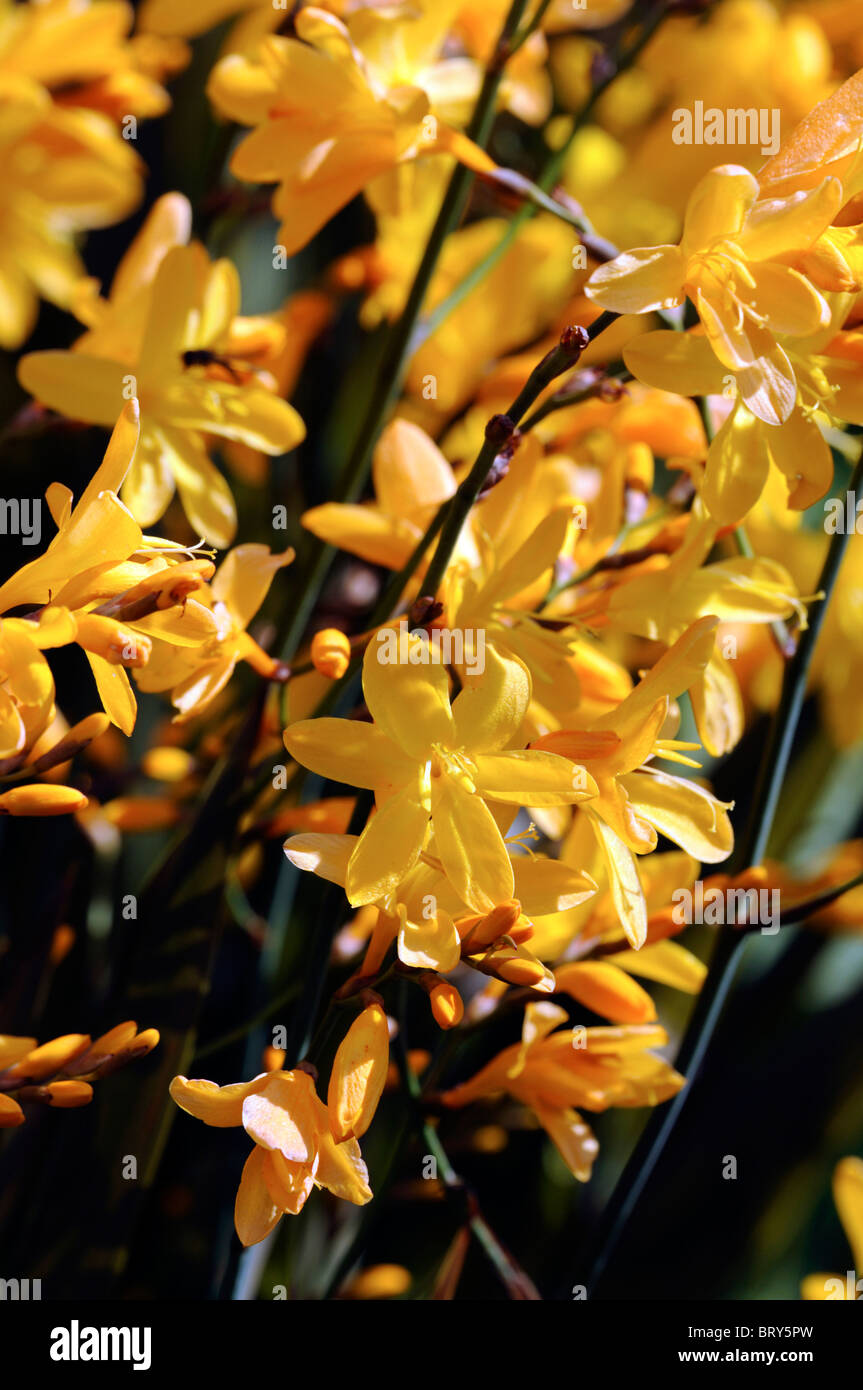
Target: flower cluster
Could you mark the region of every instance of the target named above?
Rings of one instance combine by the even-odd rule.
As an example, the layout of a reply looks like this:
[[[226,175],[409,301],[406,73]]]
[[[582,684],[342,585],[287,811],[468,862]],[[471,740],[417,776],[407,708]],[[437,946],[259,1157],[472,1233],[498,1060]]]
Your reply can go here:
[[[675,1057],[684,996],[707,995],[693,1027],[711,1027],[739,947],[777,916],[831,933],[860,926],[860,804],[819,860],[784,829],[768,844],[807,688],[833,747],[859,744],[861,547],[856,523],[863,421],[863,73],[845,5],[728,0],[713,4],[473,0],[144,3],[134,17],[122,0],[32,0],[0,9],[0,346],[17,354],[7,378],[15,398],[0,448],[46,487],[52,538],[15,558],[0,586],[0,816],[71,816],[33,833],[69,835],[109,897],[148,856],[151,875],[110,931],[76,877],[67,896],[86,950],[74,976],[123,999],[148,990],[172,1032],[158,1098],[215,1127],[242,1127],[252,1143],[236,1195],[235,1228],[244,1246],[261,1242],[318,1187],[356,1207],[370,1202],[378,1152],[358,1143],[393,1099],[401,1117],[392,1163],[417,1130],[449,1187],[460,1185],[443,1148],[451,1125],[469,1147],[486,1128],[545,1130],[569,1174],[586,1183],[602,1145],[582,1113],[681,1105],[701,1034]],[[94,1080],[154,1048],[159,1033],[124,1024],[101,1037],[0,1038],[0,1125],[19,1125],[24,1101],[85,1105]],[[213,176],[207,197],[187,196],[169,158],[148,170],[135,150],[139,120],[183,123],[168,91],[198,37],[232,20],[199,93],[211,138],[188,189]],[[246,1076],[267,1043],[261,1024],[275,1025],[260,1075],[229,1086],[172,1074],[198,1057],[250,1035]],[[223,971],[239,1028],[207,1043],[209,986]],[[838,1205],[859,1245],[860,1161],[839,1166]],[[114,229],[115,256],[83,236],[141,211],[134,228]],[[158,855],[126,843],[135,832],[162,833]],[[765,102],[783,129],[777,147],[758,115]],[[813,764],[800,759],[797,810]]]

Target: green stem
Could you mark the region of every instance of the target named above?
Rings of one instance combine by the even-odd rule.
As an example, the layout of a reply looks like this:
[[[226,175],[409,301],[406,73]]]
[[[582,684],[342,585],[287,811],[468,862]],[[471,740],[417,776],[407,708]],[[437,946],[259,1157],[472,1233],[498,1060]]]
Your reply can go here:
[[[439,1177],[448,1191],[464,1193],[467,1201],[467,1222],[474,1236],[498,1274],[511,1299],[521,1301],[542,1301],[541,1296],[530,1278],[500,1241],[481,1212],[475,1196],[453,1167],[435,1128],[423,1117],[419,1107],[421,1103],[421,1085],[408,1060],[405,1023],[406,1007],[406,986],[402,985],[400,1002],[400,1026],[396,1042],[396,1057],[402,1081],[416,1111],[416,1120],[422,1141],[428,1153],[435,1158]]]
[[[580,131],[589,120],[598,102],[615,80],[634,63],[670,11],[663,0],[659,0],[657,7],[628,47],[619,50],[613,58],[608,71],[594,87],[586,101],[575,117],[567,138],[559,149],[550,153],[531,189],[546,195],[559,180],[572,144]],[[524,204],[508,225],[500,240],[439,305],[418,323],[411,344],[413,350],[417,349],[487,276],[514,242],[523,225],[536,214],[539,205],[529,202]],[[595,233],[585,218],[572,218],[573,223],[588,242]],[[615,248],[607,247],[602,254],[607,259]]]
[[[603,1212],[585,1262],[590,1268],[588,1291],[593,1294],[689,1097],[734,980],[748,936],[731,923],[720,929],[707,976],[682,1043],[676,1066],[687,1077],[687,1085],[666,1106],[654,1110]],[[808,675],[830,597],[850,537],[838,533],[831,539],[817,588],[822,596],[793,656],[786,666],[780,699],[764,746],[748,822],[728,865],[728,873],[737,874],[746,867],[759,865],[764,858],[805,695]],[[857,464],[849,489],[857,492],[863,483],[863,460]]]

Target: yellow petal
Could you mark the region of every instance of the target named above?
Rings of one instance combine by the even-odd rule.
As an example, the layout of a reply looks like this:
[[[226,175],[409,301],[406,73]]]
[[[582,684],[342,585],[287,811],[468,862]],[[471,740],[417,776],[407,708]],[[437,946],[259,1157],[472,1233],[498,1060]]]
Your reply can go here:
[[[623,348],[624,363],[637,379],[647,385],[659,389],[691,396],[713,395],[721,392],[727,370],[715,355],[707,337],[701,334],[679,333],[669,330],[659,330],[636,337]]]
[[[634,949],[638,950],[645,943],[647,932],[647,915],[645,899],[634,857],[631,851],[619,836],[597,816],[591,814],[590,819],[603,854],[609,878],[609,884],[614,902],[627,938]]]
[[[245,629],[265,600],[276,572],[293,561],[294,551],[289,548],[280,554],[273,554],[268,546],[251,543],[235,546],[223,560],[211,584],[212,593],[225,604],[237,625]]]
[[[263,1074],[248,1082],[220,1086],[208,1080],[190,1080],[182,1076],[175,1077],[169,1088],[170,1095],[178,1106],[191,1115],[214,1127],[234,1127],[242,1124],[243,1103],[247,1097],[261,1090],[269,1079],[268,1074]]]
[[[432,815],[436,849],[447,877],[463,901],[476,912],[487,912],[496,904],[513,898],[514,882],[512,866],[505,845],[493,816],[480,796],[467,790],[458,779],[444,775],[432,780]]]
[[[284,740],[287,750],[297,762],[329,780],[367,789],[392,785],[396,782],[406,780],[415,767],[379,728],[360,721],[322,717],[296,722],[285,731]]]
[[[22,386],[42,404],[72,419],[113,428],[124,406],[124,367],[117,361],[64,351],[47,351],[30,354],[19,361],[18,375]]]
[[[137,702],[125,669],[120,665],[110,663],[101,656],[86,650],[86,656],[94,676],[99,696],[105,711],[113,723],[129,737],[134,729],[137,712]]]
[[[452,919],[448,914],[440,910],[430,918],[409,919],[405,907],[399,904],[400,927],[398,937],[398,956],[403,964],[416,969],[429,969],[446,972],[454,969],[461,957],[461,941]]]
[[[336,1196],[361,1206],[372,1199],[373,1194],[368,1182],[368,1172],[356,1140],[352,1138],[338,1144],[328,1132],[320,1140],[319,1162],[315,1180],[317,1185],[325,1187]]]
[[[336,1052],[329,1084],[327,1103],[332,1134],[338,1144],[349,1138],[360,1138],[367,1130],[372,1120],[386,1081],[389,1059],[389,1034],[386,1016],[379,1004],[371,1004],[355,1019]]]
[[[361,836],[349,860],[345,890],[352,906],[360,906],[374,902],[394,891],[416,861],[423,846],[429,818],[428,810],[421,797],[416,783],[410,783],[397,792],[373,815]]]
[[[346,879],[348,862],[359,838],[354,835],[307,833],[290,837],[284,844],[284,851],[290,862],[300,869],[313,872],[328,881],[344,886]]]
[[[577,803],[597,794],[597,784],[584,768],[553,752],[529,749],[495,754],[479,754],[475,760],[477,790],[487,798],[528,807],[543,807]]]
[[[435,742],[452,747],[454,734],[447,671],[434,644],[403,628],[400,633],[387,629],[380,630],[368,645],[363,665],[363,690],[368,708],[378,728],[410,757],[426,760]]]
[[[531,693],[531,681],[529,671],[522,661],[491,646],[486,646],[484,668],[481,673],[464,672],[462,689],[452,704],[452,716],[455,728],[453,738],[455,746],[464,747],[474,752],[487,752],[505,747],[517,733],[529,706]]]
[[[652,770],[632,774],[621,779],[631,799],[635,811],[651,823],[657,830],[703,863],[715,863],[726,859],[734,846],[733,830],[727,812],[734,803],[723,803],[697,784],[662,772]]]
[[[767,434],[761,422],[745,408],[739,408],[730,414],[711,443],[707,457],[703,489],[704,502],[712,516],[723,525],[734,525],[744,517],[759,499],[767,481],[769,470]]]
[[[240,1241],[247,1247],[258,1243],[266,1237],[278,1222],[282,1213],[271,1197],[264,1173],[265,1150],[255,1146],[245,1163],[235,1203],[235,1227]]]
[[[424,430],[409,421],[397,418],[384,429],[374,453],[372,474],[378,505],[391,518],[405,517],[425,524],[439,505],[455,493],[456,483],[451,465]]]
[[[736,239],[758,195],[758,181],[750,171],[739,165],[726,165],[709,171],[696,185],[687,203],[682,245],[685,254],[690,255],[709,246],[717,240]]]
[[[306,1072],[271,1073],[264,1085],[248,1093],[242,1103],[242,1122],[246,1131],[256,1144],[269,1151],[277,1149],[291,1162],[310,1162],[316,1150],[316,1137],[314,1117],[314,1083]]]
[[[517,855],[512,858],[515,895],[527,917],[540,916],[568,910],[578,906],[597,892],[597,885],[588,873],[576,870],[564,862],[548,858]]]
[[[855,1270],[863,1271],[863,1161],[855,1157],[846,1157],[838,1163],[834,1174],[833,1187],[835,1203],[853,1255]]]
[[[554,1143],[564,1162],[577,1180],[585,1182],[590,1179],[593,1163],[598,1153],[599,1145],[590,1128],[576,1111],[570,1108],[557,1108],[535,1100],[531,1105],[539,1121]]]
[[[706,966],[688,950],[675,941],[663,940],[642,947],[638,952],[628,951],[616,953],[607,957],[608,962],[617,965],[631,973],[691,994],[698,993],[703,984],[706,974]]]
[[[666,245],[653,248],[637,248],[626,252],[594,271],[584,288],[584,293],[604,308],[622,314],[638,314],[679,304],[682,300],[685,264],[678,247]]]

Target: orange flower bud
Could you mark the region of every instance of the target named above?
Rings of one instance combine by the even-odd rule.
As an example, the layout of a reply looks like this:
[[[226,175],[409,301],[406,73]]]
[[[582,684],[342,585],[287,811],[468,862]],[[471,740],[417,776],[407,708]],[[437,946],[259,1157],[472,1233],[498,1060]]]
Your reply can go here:
[[[394,1264],[380,1264],[361,1271],[348,1286],[345,1292],[345,1297],[362,1300],[374,1300],[395,1297],[405,1293],[411,1284],[411,1276],[407,1268]]]
[[[464,1007],[459,991],[449,981],[441,980],[429,990],[430,1003],[433,1016],[439,1027],[446,1030],[458,1025],[463,1017]]]
[[[593,1012],[616,1023],[643,1023],[652,1021],[657,1017],[652,997],[618,965],[600,961],[566,963],[555,971],[555,988],[557,992],[564,992]]]
[[[107,616],[95,613],[85,613],[78,617],[77,641],[83,648],[113,664],[133,668],[139,668],[147,665],[152,649],[152,639]]]
[[[517,900],[510,902],[499,904],[488,913],[483,916],[469,918],[457,924],[465,949],[472,954],[485,949],[500,937],[511,933],[521,917],[521,908]]]
[[[75,788],[59,785],[37,784],[27,784],[13,788],[0,795],[0,814],[7,814],[15,816],[44,816],[66,814],[80,810],[88,805],[88,798]]]
[[[350,642],[346,634],[336,628],[328,628],[316,633],[311,643],[311,658],[316,671],[332,679],[339,679],[346,671],[350,662],[351,652]]]
[[[33,772],[41,773],[70,759],[85,747],[94,739],[102,735],[111,724],[107,715],[103,713],[94,713],[75,724],[50,748],[39,756],[32,764]]]
[[[0,1129],[20,1126],[25,1120],[24,1112],[13,1097],[0,1093]]]
[[[20,1078],[22,1083],[41,1080],[46,1077],[51,1076],[65,1066],[75,1057],[89,1049],[91,1040],[89,1035],[71,1034],[58,1037],[32,1050],[7,1069],[6,1076]]]
[[[101,809],[101,815],[119,830],[126,832],[160,829],[173,824],[179,819],[180,811],[176,803],[166,797],[155,797],[131,796],[117,798],[105,804]]]
[[[277,1072],[281,1070],[285,1060],[286,1055],[285,1050],[269,1046],[264,1049],[262,1056],[262,1069],[267,1072]]]
[[[145,775],[154,780],[175,783],[181,781],[194,770],[195,760],[187,750],[177,747],[161,746],[149,750],[142,759],[141,768]]]
[[[49,1084],[44,1088],[47,1093],[48,1104],[56,1108],[77,1108],[87,1104],[93,1099],[93,1089],[88,1083],[77,1080],[59,1080]]]

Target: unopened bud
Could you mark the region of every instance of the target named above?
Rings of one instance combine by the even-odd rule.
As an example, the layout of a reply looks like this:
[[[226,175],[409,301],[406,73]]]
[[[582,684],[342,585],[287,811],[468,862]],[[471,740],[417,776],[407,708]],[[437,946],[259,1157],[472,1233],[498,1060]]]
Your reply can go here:
[[[78,614],[77,623],[77,642],[86,650],[103,658],[111,664],[140,669],[147,664],[152,650],[152,642],[150,638],[133,630],[110,617],[94,613]]]
[[[485,427],[485,440],[500,449],[509,441],[515,429],[515,424],[509,416],[502,414],[491,416]]]
[[[425,627],[434,622],[443,612],[443,603],[431,596],[425,595],[417,598],[411,605],[408,611],[408,623],[411,631]]]
[[[15,816],[45,816],[66,814],[81,810],[88,805],[88,798],[81,792],[74,788],[57,785],[27,784],[10,789],[0,795],[0,814],[7,814]]]
[[[105,732],[110,725],[109,717],[102,713],[96,713],[85,718],[69,729],[55,745],[33,762],[32,767],[34,772],[41,773],[70,759],[89,744],[95,738]]]
[[[351,657],[351,648],[349,639],[345,633],[335,628],[328,628],[316,633],[311,644],[311,659],[316,671],[333,680],[339,679],[347,671]]]
[[[560,338],[560,347],[573,361],[577,361],[580,356],[590,343],[589,331],[582,325],[569,325],[562,332]]]
[[[448,981],[440,980],[429,992],[430,1005],[434,1019],[442,1029],[447,1030],[459,1024],[463,1016],[464,1010],[463,1002],[458,990]]]

